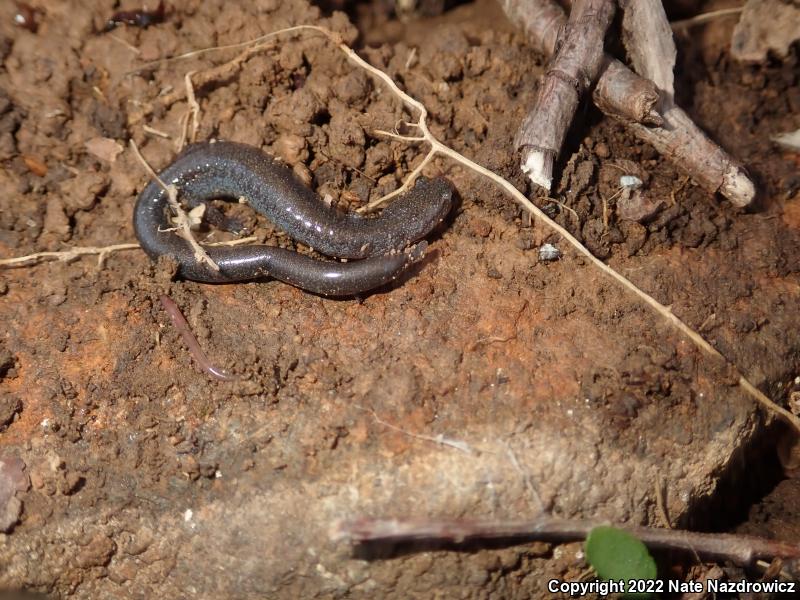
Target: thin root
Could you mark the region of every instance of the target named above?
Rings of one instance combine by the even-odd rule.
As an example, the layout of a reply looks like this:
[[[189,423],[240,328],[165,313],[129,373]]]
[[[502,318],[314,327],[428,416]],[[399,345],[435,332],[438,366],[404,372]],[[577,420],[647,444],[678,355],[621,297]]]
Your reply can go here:
[[[369,408],[363,407],[358,405],[354,405],[355,407],[370,413],[376,422],[383,426],[415,439],[433,443],[438,445],[445,446],[458,450],[464,453],[472,455],[478,452],[465,442],[444,437],[443,435],[431,436],[409,432],[380,418],[374,410]]]
[[[412,187],[416,180],[421,174],[424,168],[436,155],[436,151],[432,148],[420,163],[409,175],[401,186],[397,189],[369,203],[365,206],[358,209],[358,212],[365,213],[372,211],[391,199],[406,192]]]
[[[215,271],[219,271],[219,266],[213,261],[195,238],[191,231],[191,224],[188,216],[182,208],[177,200],[177,188],[173,185],[166,185],[158,176],[152,168],[145,160],[141,154],[134,140],[130,139],[130,144],[134,153],[152,179],[156,181],[166,193],[169,204],[173,212],[178,229],[176,233],[182,237],[190,244],[194,251],[195,260],[199,262],[203,262]]]
[[[108,255],[115,252],[140,248],[139,244],[135,243],[125,243],[101,247],[75,247],[62,251],[54,251],[40,252],[24,256],[4,259],[0,259],[0,265],[7,268],[31,266],[39,263],[43,261],[56,260],[63,262],[68,262],[85,255],[98,255],[98,265],[101,266]]]
[[[687,19],[671,22],[670,25],[673,31],[680,31],[721,18],[739,15],[743,11],[744,7],[734,7],[736,8],[721,9],[703,13]]]
[[[19,257],[0,259],[0,267],[11,268],[32,266],[50,260],[56,260],[62,262],[69,262],[82,256],[91,255],[98,255],[98,266],[102,267],[104,262],[108,255],[120,251],[140,249],[140,245],[136,243],[125,243],[99,247],[74,247],[61,251],[49,251],[36,253]],[[205,242],[203,246],[234,246],[252,243],[259,240],[255,235],[249,237],[217,242]]]
[[[190,144],[196,141],[197,132],[199,128],[199,124],[200,106],[196,99],[191,77],[195,74],[195,71],[188,71],[185,76],[185,85],[187,102],[189,106],[188,110],[188,114],[185,120],[185,126],[182,131],[182,135],[180,141],[180,146],[176,149],[180,152],[184,147],[187,137],[187,132],[186,127],[191,119],[191,128],[188,133],[188,139]]]

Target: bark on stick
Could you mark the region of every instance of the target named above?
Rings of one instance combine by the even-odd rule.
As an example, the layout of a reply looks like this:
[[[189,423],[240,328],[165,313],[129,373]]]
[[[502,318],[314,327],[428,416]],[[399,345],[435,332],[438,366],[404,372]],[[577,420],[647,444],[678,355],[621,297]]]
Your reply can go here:
[[[603,62],[603,39],[614,15],[615,5],[612,0],[575,0],[568,21],[559,34],[556,52],[542,81],[534,108],[526,117],[515,139],[515,145],[522,153],[522,169],[534,183],[549,190],[551,186],[553,162],[560,151],[567,131],[573,119],[581,97],[596,80]]]
[[[650,81],[638,76],[619,61],[608,55],[604,55],[601,71],[593,96],[595,103],[605,113],[624,120],[660,125],[664,122],[654,108],[659,98],[656,86]],[[559,31],[567,23],[567,18],[562,8],[551,0],[501,0],[502,7],[510,21],[520,27],[526,32],[528,40],[535,49],[549,57],[554,54]]]
[[[657,108],[659,101],[659,93],[654,83],[647,79],[640,77],[619,61],[605,54],[601,73],[593,92],[593,100],[596,106],[606,114],[624,122],[631,122],[657,126],[661,126],[665,123]]]
[[[739,163],[706,136],[680,108],[672,106],[665,115],[670,120],[666,121],[654,110],[659,98],[656,87],[652,82],[637,75],[617,60],[606,56],[593,96],[594,103],[606,114],[626,123],[639,138],[647,142],[710,193],[720,192],[734,204],[743,207],[749,205],[755,197],[755,187]],[[564,11],[552,0],[501,0],[504,11],[512,22],[523,28],[533,46],[549,56],[555,51],[556,33],[567,21]]]
[[[663,7],[662,0],[621,0],[621,7],[624,13],[623,20],[623,39],[627,52],[636,72],[644,78],[653,82],[658,89],[661,100],[660,110],[664,111],[672,107],[674,92],[674,70],[677,53],[672,31]]]
[[[491,521],[448,519],[377,519],[365,518],[338,523],[331,531],[332,540],[347,539],[357,543],[444,542],[458,544],[477,541],[531,542],[540,541],[559,543],[584,540],[595,527],[608,524],[601,521],[561,519],[543,515],[529,521]],[[800,546],[775,540],[730,534],[713,534],[658,528],[618,526],[638,538],[651,549],[664,549],[686,551],[707,560],[730,561],[739,566],[752,567],[759,560],[781,559],[791,574],[795,574],[800,560]]]

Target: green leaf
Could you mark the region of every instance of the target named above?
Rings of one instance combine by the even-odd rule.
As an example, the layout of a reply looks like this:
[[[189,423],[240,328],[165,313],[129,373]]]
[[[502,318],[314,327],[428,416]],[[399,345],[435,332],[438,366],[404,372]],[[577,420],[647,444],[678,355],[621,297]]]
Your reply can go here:
[[[607,580],[626,580],[625,590],[629,589],[627,585],[627,580],[654,580],[657,576],[657,570],[656,565],[647,548],[640,540],[625,531],[608,526],[600,526],[591,530],[586,540],[585,551],[587,561],[596,571],[600,579]],[[626,593],[623,597],[643,599],[651,598],[653,594],[645,593]]]

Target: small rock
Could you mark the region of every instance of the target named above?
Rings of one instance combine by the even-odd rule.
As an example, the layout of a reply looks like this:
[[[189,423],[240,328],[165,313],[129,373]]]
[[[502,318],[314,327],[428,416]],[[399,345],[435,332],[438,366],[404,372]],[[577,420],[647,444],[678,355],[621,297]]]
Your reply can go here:
[[[546,243],[539,247],[538,254],[538,258],[540,262],[547,262],[559,260],[561,256],[561,253],[559,249],[552,244]]]
[[[274,149],[277,155],[284,160],[287,164],[292,165],[302,162],[308,158],[308,152],[306,148],[306,140],[301,136],[294,134],[282,134],[276,141],[274,145]]]
[[[329,152],[333,159],[351,168],[359,168],[364,162],[366,153],[364,147],[366,139],[363,128],[347,115],[339,114],[333,116],[330,122],[329,136],[330,140]]]
[[[8,395],[0,397],[0,427],[3,427],[11,423],[15,415],[21,410],[22,406],[20,401],[18,398]]]
[[[32,487],[36,490],[41,490],[45,485],[45,480],[44,476],[42,472],[38,470],[32,470],[30,474],[30,480]]]
[[[69,220],[65,212],[61,198],[54,196],[50,196],[47,201],[46,212],[43,225],[45,232],[55,234],[63,240],[67,239],[70,234],[70,227]]]
[[[0,457],[0,532],[8,532],[18,521],[22,508],[22,502],[14,495],[19,491],[27,491],[30,485],[28,478],[24,472],[25,464],[19,457],[13,456]]]
[[[489,236],[491,232],[492,228],[491,223],[483,219],[475,218],[470,220],[470,228],[475,235],[479,237],[485,238]]]
[[[143,525],[135,534],[130,534],[125,540],[121,547],[123,553],[133,556],[138,556],[147,550],[153,542],[155,538],[153,531],[149,528]]]
[[[65,293],[55,293],[47,297],[47,302],[50,306],[54,307],[58,306],[62,304],[66,301],[67,297]]]
[[[800,151],[800,129],[790,132],[789,132],[773,136],[771,140],[783,147],[789,150],[796,152]]]
[[[183,474],[193,481],[197,480],[200,476],[200,469],[197,461],[192,455],[185,455],[180,458],[180,469]]]
[[[641,190],[633,190],[630,188],[625,188],[617,201],[616,210],[618,217],[622,219],[643,223],[647,222],[657,215],[659,211],[663,208],[663,202],[652,198],[648,195],[641,192]]]
[[[107,565],[116,551],[116,545],[114,541],[102,534],[98,534],[76,555],[75,560],[76,564],[82,568],[98,567]]]
[[[93,172],[83,172],[76,177],[67,180],[60,184],[65,210],[68,215],[72,215],[79,210],[84,211],[91,209],[96,202],[98,197],[108,189],[110,182],[108,177],[104,174]]]
[[[108,163],[114,163],[119,155],[124,151],[124,147],[120,143],[113,139],[105,137],[96,137],[86,141],[85,146],[88,152],[97,158]]]
[[[292,170],[298,178],[302,182],[308,187],[310,187],[313,179],[313,176],[310,170],[305,164],[301,162],[297,162],[292,165]]]
[[[608,147],[605,143],[601,142],[596,144],[594,148],[594,152],[597,157],[601,159],[605,159],[610,156],[610,152]]]
[[[633,175],[624,175],[620,177],[620,187],[630,189],[637,189],[641,188],[643,184],[642,180],[637,177]]]
[[[15,366],[15,362],[14,355],[9,351],[1,346],[0,347],[0,379],[4,378],[7,373]]]
[[[14,496],[6,500],[5,504],[0,506],[0,531],[8,533],[18,521],[22,510],[22,502]]]
[[[782,58],[787,56],[793,43],[800,38],[800,5],[782,0],[748,0],[731,37],[731,54],[737,61],[754,62],[765,62],[770,51]]]

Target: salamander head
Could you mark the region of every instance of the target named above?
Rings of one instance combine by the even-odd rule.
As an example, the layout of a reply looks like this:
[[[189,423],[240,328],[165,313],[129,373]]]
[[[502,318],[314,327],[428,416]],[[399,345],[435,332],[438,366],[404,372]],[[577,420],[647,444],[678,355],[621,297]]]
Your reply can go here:
[[[441,177],[430,179],[420,177],[412,190],[396,200],[383,211],[381,218],[387,222],[387,230],[401,232],[403,242],[407,244],[422,239],[444,220],[452,208],[453,200],[453,188],[449,181]]]

